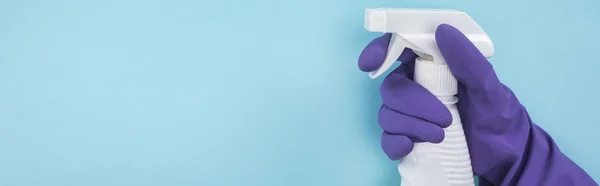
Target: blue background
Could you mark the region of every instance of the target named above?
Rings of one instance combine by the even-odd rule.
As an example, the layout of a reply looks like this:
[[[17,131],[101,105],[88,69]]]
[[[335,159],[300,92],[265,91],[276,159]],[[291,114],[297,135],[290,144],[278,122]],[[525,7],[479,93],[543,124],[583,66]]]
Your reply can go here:
[[[186,185],[327,186],[386,186],[399,184],[396,162],[389,161],[379,148],[380,129],[375,121],[380,102],[378,87],[381,79],[372,80],[357,69],[356,60],[363,47],[379,33],[368,33],[363,27],[364,8],[384,7],[427,8],[451,8],[466,11],[479,22],[495,42],[496,56],[491,60],[503,82],[512,88],[526,106],[535,121],[553,136],[563,151],[596,179],[600,181],[600,146],[596,144],[600,121],[598,110],[600,90],[597,59],[600,27],[597,0],[531,0],[419,0],[199,0],[104,0],[6,1],[0,2],[0,186],[123,186]]]

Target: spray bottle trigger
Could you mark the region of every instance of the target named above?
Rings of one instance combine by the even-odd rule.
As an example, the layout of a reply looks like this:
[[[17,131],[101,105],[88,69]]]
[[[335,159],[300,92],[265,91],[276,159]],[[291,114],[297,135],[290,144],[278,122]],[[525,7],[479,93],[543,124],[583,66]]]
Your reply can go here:
[[[420,49],[410,42],[398,34],[392,32],[391,37],[388,46],[388,50],[385,58],[384,61],[380,67],[374,71],[370,72],[369,75],[370,78],[374,79],[381,75],[389,69],[398,59],[402,53],[406,48],[408,48],[419,51]]]

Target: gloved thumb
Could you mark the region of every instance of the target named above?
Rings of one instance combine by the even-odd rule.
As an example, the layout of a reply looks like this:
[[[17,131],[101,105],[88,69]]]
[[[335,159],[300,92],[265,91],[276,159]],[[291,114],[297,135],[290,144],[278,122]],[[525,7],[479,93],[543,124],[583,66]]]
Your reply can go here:
[[[457,81],[463,85],[468,89],[487,90],[499,88],[503,87],[496,75],[491,64],[487,59],[464,34],[454,27],[446,24],[443,24],[438,26],[435,34],[436,42],[441,53]]]

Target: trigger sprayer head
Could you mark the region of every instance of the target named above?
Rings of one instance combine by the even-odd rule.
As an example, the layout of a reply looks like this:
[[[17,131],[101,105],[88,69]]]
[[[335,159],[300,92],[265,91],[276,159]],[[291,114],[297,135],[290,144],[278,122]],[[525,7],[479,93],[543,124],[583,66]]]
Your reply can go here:
[[[445,63],[435,41],[435,33],[438,26],[442,24],[448,24],[453,26],[465,34],[470,41],[477,47],[484,56],[489,57],[493,56],[494,48],[492,41],[479,25],[469,16],[465,13],[460,11],[452,10],[414,9],[398,9],[381,8],[377,9],[367,9],[365,16],[365,28],[369,31],[374,32],[393,33],[388,45],[388,51],[384,61],[380,67],[368,75],[374,79],[382,74],[393,65],[405,48],[410,48],[421,57],[437,63]]]

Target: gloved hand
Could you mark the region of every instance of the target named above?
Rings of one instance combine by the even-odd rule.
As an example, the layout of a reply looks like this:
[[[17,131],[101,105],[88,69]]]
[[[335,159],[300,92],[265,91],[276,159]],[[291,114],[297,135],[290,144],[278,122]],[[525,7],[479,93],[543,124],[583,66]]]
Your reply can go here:
[[[510,89],[501,83],[495,73],[492,66],[473,44],[457,29],[449,25],[439,25],[435,35],[437,44],[449,67],[459,83],[457,106],[459,110],[469,149],[474,173],[480,176],[480,185],[493,185],[512,186],[516,185],[537,186],[598,185],[592,178],[560,151],[550,136],[543,130],[532,122],[526,110]],[[379,110],[378,123],[384,131],[381,138],[381,146],[391,160],[399,160],[411,151],[414,143],[421,142],[440,143],[444,137],[443,128],[449,126],[452,120],[450,113],[442,103],[424,88],[412,80],[416,55],[408,48],[398,59],[403,63],[385,78],[380,88],[383,104]],[[386,34],[370,42],[359,57],[359,69],[368,72],[377,69],[382,63],[386,54],[390,35]]]

